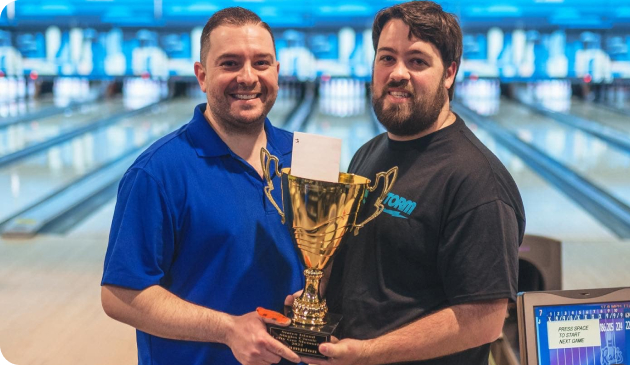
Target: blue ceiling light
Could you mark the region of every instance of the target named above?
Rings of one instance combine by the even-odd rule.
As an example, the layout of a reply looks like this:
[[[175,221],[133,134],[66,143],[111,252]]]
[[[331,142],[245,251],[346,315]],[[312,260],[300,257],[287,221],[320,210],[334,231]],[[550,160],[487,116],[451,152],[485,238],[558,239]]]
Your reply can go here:
[[[46,2],[40,5],[26,4],[20,7],[20,15],[37,16],[58,16],[73,15],[75,12],[75,7],[71,5],[60,3]]]
[[[103,16],[103,19],[110,19],[121,18],[130,17],[134,14],[133,13],[129,7],[117,5],[118,6],[113,6],[108,9]]]
[[[522,14],[521,8],[511,5],[501,5],[497,4],[499,5],[494,5],[487,7],[486,11],[491,15],[510,16],[521,16]]]
[[[305,22],[305,19],[299,15],[282,15],[284,16],[272,17],[268,17],[264,19],[272,28],[301,28],[308,27],[309,23]]]
[[[264,6],[259,9],[258,14],[260,17],[264,19],[268,17],[278,17],[279,15],[277,7],[271,6]]]
[[[616,8],[612,15],[619,19],[624,18],[630,18],[630,7],[628,6],[622,6],[624,7],[620,7]]]
[[[576,29],[607,29],[611,28],[613,24],[610,21],[602,19],[599,15],[583,15],[582,16],[573,18],[567,17],[551,17],[549,20],[550,24],[561,26],[565,28]]]
[[[474,6],[468,7],[464,9],[464,15],[472,17],[482,17],[486,18],[491,17],[519,17],[523,15],[521,8],[511,5],[492,5],[484,7],[480,6]]]
[[[220,8],[216,5],[213,4],[200,2],[201,3],[193,3],[189,5],[186,7],[186,11],[190,13],[203,12],[209,12],[213,13],[219,10]]]
[[[363,3],[346,3],[348,4],[336,5],[326,5],[318,7],[317,10],[320,15],[330,16],[331,15],[338,15],[345,16],[349,15],[358,16],[373,15],[373,11],[371,7]]]
[[[553,15],[549,17],[551,18],[556,19],[575,19],[580,18],[581,15],[577,8],[573,7],[568,7],[564,6],[566,7],[561,7],[557,9]]]
[[[182,3],[164,6],[164,12],[165,16],[185,17],[189,17],[208,16],[221,9],[219,7],[213,4],[209,3],[199,3],[195,2],[193,3]]]
[[[187,26],[209,16],[224,7],[239,5],[252,9],[272,26],[282,28],[294,27],[300,29],[319,27],[326,29],[345,26],[369,28],[376,12],[383,8],[406,0],[220,0],[162,0],[162,11],[158,16],[154,11],[154,0],[24,0],[15,2],[16,17],[12,22],[14,27],[23,24],[47,26],[53,16],[57,25],[88,24],[102,17],[109,19],[129,16],[132,22],[140,16],[153,17],[154,26]],[[605,28],[612,26],[625,29],[630,28],[630,0],[604,0],[600,2],[589,0],[437,0],[445,10],[456,14],[464,26],[475,27],[479,29],[495,25],[509,28],[520,25],[533,28],[554,25],[564,28],[586,27]],[[8,25],[4,11],[0,22]],[[115,10],[122,6],[125,10]]]

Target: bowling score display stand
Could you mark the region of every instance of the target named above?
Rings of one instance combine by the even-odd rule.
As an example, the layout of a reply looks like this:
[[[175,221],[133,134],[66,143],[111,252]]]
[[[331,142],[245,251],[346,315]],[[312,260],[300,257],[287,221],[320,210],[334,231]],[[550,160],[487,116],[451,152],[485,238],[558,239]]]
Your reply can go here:
[[[266,184],[264,192],[279,214],[282,222],[288,230],[305,267],[304,274],[306,278],[305,286],[300,297],[295,299],[293,305],[284,309],[284,314],[292,320],[288,327],[267,324],[267,328],[271,335],[299,355],[317,358],[327,358],[317,350],[321,343],[330,342],[341,320],[341,315],[328,312],[326,301],[320,298],[320,282],[325,268],[343,241],[344,235],[350,231],[357,235],[360,228],[383,212],[382,201],[387,195],[396,179],[398,168],[393,166],[389,171],[377,173],[373,186],[367,178],[352,174],[340,173],[341,140],[334,138],[295,132],[293,142],[292,168],[278,169],[278,158],[270,154],[265,148],[261,148],[261,161]],[[357,215],[367,195],[377,189],[382,177],[383,187],[374,205],[376,210],[361,223],[356,223]],[[273,173],[281,178],[282,208],[277,204],[271,193],[275,188],[272,181]],[[271,161],[275,163],[271,171]]]

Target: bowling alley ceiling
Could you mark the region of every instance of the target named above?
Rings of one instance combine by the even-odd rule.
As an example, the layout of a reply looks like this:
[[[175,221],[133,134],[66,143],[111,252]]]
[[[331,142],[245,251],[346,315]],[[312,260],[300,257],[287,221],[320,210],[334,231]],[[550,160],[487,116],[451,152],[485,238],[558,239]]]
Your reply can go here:
[[[208,17],[221,8],[232,6],[243,6],[256,12],[274,28],[300,28],[352,26],[357,27],[369,27],[375,13],[382,8],[402,2],[398,0],[231,0],[24,0],[12,2],[0,15],[0,27],[34,26],[53,23],[58,25],[103,27],[114,26],[145,27],[163,27],[176,26],[189,27],[204,24]],[[453,0],[440,1],[445,9],[458,15],[464,27],[471,27],[495,25],[506,27],[550,27],[570,29],[630,28],[630,0],[479,0],[475,1]]]

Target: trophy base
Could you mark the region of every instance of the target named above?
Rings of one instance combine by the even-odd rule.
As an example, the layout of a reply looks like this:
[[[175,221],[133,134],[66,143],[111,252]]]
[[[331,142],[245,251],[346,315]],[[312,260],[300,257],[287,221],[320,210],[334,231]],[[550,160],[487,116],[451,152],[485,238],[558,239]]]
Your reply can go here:
[[[342,316],[338,314],[327,313],[324,319],[326,324],[319,326],[313,326],[294,323],[288,326],[284,327],[271,324],[267,324],[267,329],[271,336],[284,344],[299,356],[327,359],[327,357],[321,354],[318,349],[320,344],[326,342],[330,342],[331,338],[338,326]],[[289,306],[285,306],[284,311],[285,316],[292,318],[292,308]]]

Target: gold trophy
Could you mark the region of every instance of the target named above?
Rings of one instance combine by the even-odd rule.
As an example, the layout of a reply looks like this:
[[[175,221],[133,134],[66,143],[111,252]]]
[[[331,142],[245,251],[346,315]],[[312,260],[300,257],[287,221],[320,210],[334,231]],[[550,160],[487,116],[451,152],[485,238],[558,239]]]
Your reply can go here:
[[[301,296],[295,299],[292,308],[285,308],[285,312],[292,320],[292,325],[288,327],[268,325],[269,333],[300,355],[325,358],[318,350],[318,344],[329,341],[341,318],[340,315],[328,313],[326,302],[320,298],[319,289],[323,271],[341,244],[344,236],[349,230],[354,230],[355,236],[364,225],[378,216],[384,209],[382,202],[390,191],[396,179],[398,168],[393,166],[389,171],[377,173],[374,185],[369,186],[370,180],[359,175],[340,173],[337,183],[314,180],[293,176],[289,167],[278,170],[278,159],[262,147],[261,156],[263,176],[267,183],[264,189],[266,195],[277,210],[288,229],[305,266],[304,274],[306,278],[305,287]],[[361,223],[356,222],[357,216],[368,192],[373,192],[377,187],[383,177],[383,189],[375,203],[376,211]],[[282,201],[284,212],[276,203],[270,192],[275,189],[272,182],[273,172],[281,179]],[[275,171],[270,170],[270,162],[275,160]]]

